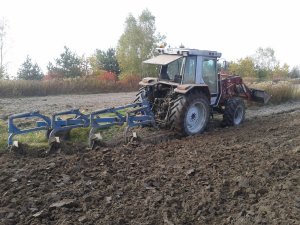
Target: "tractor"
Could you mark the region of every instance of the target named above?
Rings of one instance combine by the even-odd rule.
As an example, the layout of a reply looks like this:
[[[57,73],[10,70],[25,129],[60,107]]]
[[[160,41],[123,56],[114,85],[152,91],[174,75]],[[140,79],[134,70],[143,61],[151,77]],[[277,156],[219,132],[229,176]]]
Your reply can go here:
[[[170,130],[182,136],[188,136],[202,133],[207,126],[209,119],[215,114],[223,114],[222,126],[236,126],[241,124],[245,118],[245,105],[244,100],[267,103],[270,97],[265,91],[248,88],[244,83],[241,77],[234,75],[230,75],[222,71],[218,71],[218,61],[221,57],[221,53],[214,51],[201,50],[181,48],[178,49],[156,48],[157,56],[142,62],[145,64],[155,65],[156,71],[158,71],[158,77],[145,77],[139,83],[141,87],[133,103],[123,106],[97,110],[88,114],[81,113],[79,109],[74,109],[56,113],[50,117],[43,115],[38,112],[27,112],[10,116],[8,122],[9,133],[8,144],[10,146],[18,147],[18,143],[12,139],[16,135],[45,130],[50,146],[50,150],[54,146],[58,146],[61,137],[69,136],[70,131],[75,128],[86,127],[90,127],[88,142],[92,149],[103,143],[101,133],[103,129],[114,126],[125,126],[124,138],[127,143],[138,135],[134,134],[129,134],[132,128],[148,126],[163,130]],[[17,120],[30,118],[37,118],[43,121],[36,121],[35,126],[28,129],[22,129],[15,123]],[[73,116],[66,119],[65,116]]]
[[[214,113],[223,114],[222,126],[236,126],[242,123],[245,118],[245,108],[244,99],[264,103],[268,102],[270,96],[263,91],[249,88],[244,84],[241,77],[227,74],[222,71],[218,71],[218,60],[221,56],[221,52],[191,49],[170,49],[158,48],[156,50],[159,55],[143,62],[146,64],[152,64],[160,66],[159,78],[155,78],[149,77],[145,78],[139,83],[142,87],[139,94],[140,99],[146,98],[152,106],[152,110],[155,116],[155,121],[162,127],[166,127],[175,130],[183,135],[192,135],[204,132],[211,115],[212,117]],[[226,61],[224,61],[224,67],[226,67]]]

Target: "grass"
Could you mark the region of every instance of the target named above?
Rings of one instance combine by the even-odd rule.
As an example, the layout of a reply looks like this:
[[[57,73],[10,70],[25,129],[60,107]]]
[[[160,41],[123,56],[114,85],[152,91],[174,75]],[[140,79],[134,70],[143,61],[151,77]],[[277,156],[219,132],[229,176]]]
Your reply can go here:
[[[13,140],[20,141],[18,142],[30,144],[32,147],[43,148],[48,146],[48,143],[45,137],[45,132],[43,131],[37,131],[39,132],[34,132],[26,134],[18,135],[14,136]],[[8,145],[7,146],[8,135],[7,122],[0,120],[0,151],[3,151],[7,149]]]
[[[7,124],[2,120],[0,120],[0,151],[4,150],[5,148],[6,150],[7,144],[8,132],[7,128]]]
[[[275,83],[269,82],[257,83],[259,84],[252,85],[252,87],[266,91],[266,92],[272,96],[270,100],[270,103],[274,104],[278,104],[292,100],[300,100],[300,85],[292,83],[288,81],[284,81],[284,82]]]

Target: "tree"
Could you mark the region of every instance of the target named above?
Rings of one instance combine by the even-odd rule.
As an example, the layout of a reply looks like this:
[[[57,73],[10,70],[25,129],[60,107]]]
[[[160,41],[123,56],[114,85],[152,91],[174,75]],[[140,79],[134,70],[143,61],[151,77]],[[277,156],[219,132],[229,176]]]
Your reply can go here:
[[[61,77],[72,78],[76,77],[81,76],[84,74],[85,70],[82,60],[77,54],[71,51],[68,47],[64,46],[64,51],[61,55],[60,53],[60,58],[55,59],[55,65],[54,65],[50,62],[47,67],[48,71],[48,75],[51,74],[55,77]]]
[[[272,70],[277,66],[278,62],[275,56],[275,50],[269,47],[265,48],[259,47],[257,50],[255,55],[254,58],[256,65],[259,69]]]
[[[92,69],[95,71],[103,70],[115,73],[115,74],[119,74],[120,72],[119,64],[116,57],[116,50],[112,48],[110,48],[106,51],[103,51],[98,49],[97,48],[95,53],[92,57],[91,62]]]
[[[271,48],[264,48],[266,49],[260,47],[256,52],[256,54],[252,57],[241,58],[236,62],[231,62],[229,66],[229,72],[246,77],[258,78],[259,80],[274,79],[278,80],[279,79],[284,79],[288,76],[292,77],[290,72],[289,74],[289,65],[285,63],[281,66],[279,61],[275,58],[275,51]],[[294,69],[293,73],[295,74],[298,72]]]
[[[239,75],[243,77],[254,77],[256,76],[255,65],[253,59],[250,57],[245,57],[247,58],[242,58],[235,62],[230,63],[229,67],[229,71],[232,73]]]
[[[272,76],[274,80],[274,78],[279,79],[284,79],[288,77],[289,71],[289,65],[285,63],[281,66],[280,65],[278,62],[278,66],[277,64],[272,72]]]
[[[299,66],[294,66],[290,72],[289,72],[288,76],[291,78],[300,78],[300,71]]]
[[[125,22],[125,29],[119,40],[117,48],[117,59],[120,65],[121,71],[126,74],[140,74],[142,69],[141,70],[142,61],[143,61],[149,58],[153,55],[153,51],[158,44],[158,43],[163,41],[166,37],[156,34],[155,18],[148,9],[142,11],[142,13],[137,19],[130,13]]]
[[[29,80],[41,80],[43,77],[43,73],[42,73],[40,68],[37,63],[32,63],[32,61],[30,57],[28,55],[27,57],[24,63],[23,63],[18,71],[17,76],[18,74],[18,79]]]
[[[273,74],[272,71],[274,71],[275,67],[277,67],[279,63],[276,58],[274,49],[273,49],[269,47],[265,48],[259,47],[257,50],[255,55],[254,56],[254,60],[258,76],[260,80],[263,80],[268,78],[272,79]]]
[[[0,66],[0,79],[1,79],[5,78],[6,74],[5,68]]]
[[[4,52],[5,42],[7,26],[6,20],[3,17],[0,21],[0,79],[7,78],[8,78],[8,74],[6,72],[6,68],[4,64]]]
[[[91,68],[90,61],[90,57],[86,57],[84,54],[81,58],[83,73],[83,74],[87,76],[87,75],[91,74]]]

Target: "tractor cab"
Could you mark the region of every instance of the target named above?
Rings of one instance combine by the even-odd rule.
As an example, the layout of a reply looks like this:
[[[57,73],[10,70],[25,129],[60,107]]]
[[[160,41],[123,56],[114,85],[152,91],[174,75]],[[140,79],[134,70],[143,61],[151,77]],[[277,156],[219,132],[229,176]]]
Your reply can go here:
[[[203,85],[207,85],[211,94],[217,94],[218,92],[217,59],[221,57],[221,53],[214,51],[201,50],[180,48],[181,49],[173,49],[157,48],[156,51],[159,55],[155,57],[148,60],[144,61],[144,63],[149,64],[160,65],[159,81],[174,83],[178,85],[196,84]]]

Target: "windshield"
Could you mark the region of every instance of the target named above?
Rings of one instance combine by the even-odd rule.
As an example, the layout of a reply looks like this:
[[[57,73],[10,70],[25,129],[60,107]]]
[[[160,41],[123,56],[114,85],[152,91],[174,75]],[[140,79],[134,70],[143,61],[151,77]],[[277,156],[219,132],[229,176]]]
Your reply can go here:
[[[197,56],[189,56],[187,57],[183,57],[176,60],[168,64],[161,67],[160,75],[160,79],[174,82],[179,83],[188,84],[195,83],[196,67]]]

